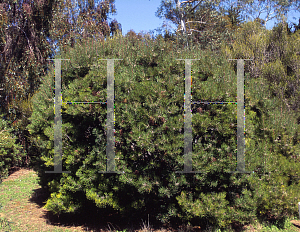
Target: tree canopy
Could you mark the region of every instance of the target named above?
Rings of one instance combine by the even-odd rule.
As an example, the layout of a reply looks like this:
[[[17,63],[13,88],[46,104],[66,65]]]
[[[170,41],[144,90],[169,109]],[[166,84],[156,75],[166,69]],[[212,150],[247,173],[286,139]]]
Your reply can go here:
[[[187,40],[189,40],[205,45],[203,46],[211,45],[210,48],[218,47],[221,40],[229,42],[233,36],[233,32],[239,28],[241,23],[252,20],[260,21],[264,27],[268,21],[276,18],[278,22],[287,22],[285,17],[290,10],[300,10],[297,5],[298,1],[292,1],[288,2],[282,1],[257,1],[249,0],[233,1],[229,0],[225,1],[213,0],[215,1],[200,0],[188,0],[184,1],[176,0],[163,0],[157,10],[156,16],[160,18],[164,18],[174,23],[177,27],[175,33],[183,38],[187,47],[188,43]],[[266,17],[262,17],[265,13]]]
[[[64,1],[58,0],[53,1],[47,0],[32,1],[26,0],[12,1],[7,0],[0,2],[0,10],[1,14],[0,23],[0,48],[1,54],[0,58],[1,76],[0,82],[4,87],[4,92],[2,96],[1,103],[2,111],[16,110],[13,105],[32,94],[36,91],[40,83],[39,77],[44,74],[49,69],[50,61],[46,60],[53,57],[56,51],[63,50],[66,45],[74,46],[75,41],[90,37],[103,39],[116,31],[121,29],[121,25],[114,19],[109,25],[108,18],[109,14],[115,13],[114,0],[98,1],[91,0],[85,1],[80,1],[76,4],[71,0]]]

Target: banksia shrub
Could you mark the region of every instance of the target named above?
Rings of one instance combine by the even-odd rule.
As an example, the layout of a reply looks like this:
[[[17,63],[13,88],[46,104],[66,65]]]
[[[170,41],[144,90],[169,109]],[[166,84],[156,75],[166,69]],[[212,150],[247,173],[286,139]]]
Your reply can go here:
[[[295,132],[300,129],[291,115],[288,119],[293,129],[285,133],[285,138],[290,141],[285,153],[284,163],[277,162],[283,145],[273,141],[277,135],[285,132],[284,128],[280,128],[282,118],[273,119],[268,116],[275,112],[278,117],[278,105],[274,99],[263,101],[269,95],[267,86],[258,93],[256,79],[245,78],[246,92],[246,142],[248,146],[245,153],[246,170],[253,171],[250,175],[227,173],[236,170],[236,104],[192,104],[193,162],[193,170],[203,172],[195,174],[183,174],[174,172],[184,170],[184,62],[175,59],[200,59],[192,62],[192,101],[236,102],[236,75],[229,63],[223,56],[198,50],[175,50],[173,45],[161,39],[116,37],[102,43],[89,40],[72,48],[59,58],[72,60],[62,62],[62,90],[63,102],[105,102],[107,97],[107,82],[106,61],[97,61],[94,57],[102,59],[124,59],[115,61],[114,65],[115,113],[115,170],[122,173],[118,174],[97,173],[106,170],[106,118],[107,111],[106,104],[62,104],[62,125],[63,145],[62,168],[72,173],[48,174],[44,171],[54,171],[54,104],[54,68],[45,77],[39,91],[33,98],[33,111],[28,128],[41,152],[40,184],[48,188],[51,194],[45,207],[56,213],[80,211],[86,202],[91,202],[100,209],[110,208],[126,215],[143,217],[148,214],[160,222],[190,222],[196,225],[204,226],[208,223],[222,228],[229,227],[234,223],[249,223],[266,212],[281,217],[298,212],[296,208],[280,209],[279,205],[294,204],[298,199],[282,198],[282,202],[272,201],[273,212],[266,203],[268,199],[284,192],[295,194],[299,189],[297,172],[299,165],[288,157],[299,151],[299,146],[291,140],[300,141]],[[266,156],[272,161],[266,165],[262,165]],[[268,181],[276,175],[279,183]],[[274,188],[272,194],[265,194],[270,188]],[[287,172],[292,179],[288,186]],[[286,189],[278,188],[280,182]],[[267,176],[262,174],[266,171],[271,173]],[[290,165],[290,170],[282,165]]]

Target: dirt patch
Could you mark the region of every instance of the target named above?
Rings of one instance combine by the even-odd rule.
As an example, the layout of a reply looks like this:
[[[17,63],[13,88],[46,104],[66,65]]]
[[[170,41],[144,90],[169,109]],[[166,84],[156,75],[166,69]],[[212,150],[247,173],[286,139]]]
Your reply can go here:
[[[45,192],[37,185],[35,186],[38,187],[34,190],[34,194],[29,198],[25,198],[22,200],[15,200],[8,202],[0,216],[5,218],[9,221],[14,223],[21,231],[54,231],[59,228],[63,231],[86,231],[83,227],[67,226],[60,225],[59,223],[55,224],[55,225],[50,223],[51,213],[43,208],[45,199]],[[27,168],[15,168],[10,170],[10,175],[2,182],[14,181],[22,178],[28,175],[37,175],[34,170]]]
[[[8,178],[2,180],[4,181],[1,182],[10,181],[15,181],[13,180],[20,178],[18,177],[23,176],[29,174],[31,172],[35,172],[32,169],[28,168],[13,167],[9,169],[9,174]]]
[[[300,220],[291,220],[291,222],[295,227],[296,228],[297,228],[299,232],[300,232]]]

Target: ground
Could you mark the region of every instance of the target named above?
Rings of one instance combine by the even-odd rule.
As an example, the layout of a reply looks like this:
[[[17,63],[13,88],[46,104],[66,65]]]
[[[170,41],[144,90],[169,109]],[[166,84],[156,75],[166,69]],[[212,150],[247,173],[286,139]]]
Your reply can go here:
[[[48,211],[43,208],[47,196],[41,187],[37,183],[38,178],[36,173],[33,169],[19,168],[12,171],[8,178],[4,180],[0,187],[0,231],[7,231],[11,229],[13,231],[89,231],[105,231],[118,230],[122,232],[123,228],[118,227],[113,218],[102,223],[91,215],[82,216],[82,218],[58,217],[53,215]],[[256,224],[256,229],[252,224],[244,227],[244,231],[262,231],[260,226]],[[300,231],[300,220],[291,220],[293,231]],[[140,223],[139,228],[145,228],[136,230],[134,231],[148,231],[145,224]],[[151,231],[176,231],[170,227],[169,229],[157,229]],[[193,231],[201,231],[201,229],[193,227]],[[187,231],[184,228],[183,231]]]

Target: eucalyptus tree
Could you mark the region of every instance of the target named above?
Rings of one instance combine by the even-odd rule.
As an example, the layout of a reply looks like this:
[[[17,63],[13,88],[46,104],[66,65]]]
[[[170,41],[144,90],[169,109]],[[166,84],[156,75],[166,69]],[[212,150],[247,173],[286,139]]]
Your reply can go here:
[[[115,3],[114,5],[115,0],[107,0],[103,1],[95,0],[82,0],[76,1],[72,0],[68,0],[63,4],[61,4],[57,12],[55,12],[56,18],[61,19],[53,22],[52,33],[51,39],[53,43],[57,42],[56,49],[63,50],[68,45],[74,46],[74,44],[77,40],[81,41],[83,39],[88,38],[92,38],[102,40],[109,36],[111,32],[112,36],[117,30],[121,30],[121,25],[116,19],[112,20],[110,24],[108,22],[110,14],[116,13]]]
[[[232,8],[228,10],[221,8],[219,0],[209,1],[205,0],[201,1],[195,0],[182,1],[176,0],[172,1],[162,1],[155,15],[160,18],[165,18],[177,25],[176,33],[180,38],[185,40],[185,46],[188,47],[188,38],[197,43],[203,44],[203,47],[210,45],[209,47],[213,49],[217,48],[220,44],[222,40],[227,40],[230,35],[229,25],[232,22],[238,25],[241,20],[239,15],[239,11]],[[230,15],[231,19],[225,17],[225,12]]]
[[[14,100],[17,101],[25,97],[29,94],[34,92],[38,83],[38,76],[45,72],[47,64],[46,58],[52,55],[51,48],[48,41],[45,39],[50,36],[50,32],[52,17],[52,9],[55,9],[58,2],[46,0],[42,1],[31,1],[27,0],[19,1],[13,1],[5,0],[0,3],[1,21],[0,25],[1,41],[0,50],[1,48],[1,77],[0,81],[4,88],[1,101],[1,107],[4,112],[9,102]]]
[[[253,21],[257,19],[261,19],[263,26],[266,26],[267,22],[276,19],[278,24],[279,23],[287,22],[288,16],[289,13],[294,10],[299,12],[300,8],[300,5],[298,0],[293,0],[289,1],[285,0],[243,0],[237,2],[241,2],[240,3],[243,14],[246,16],[247,21]]]
[[[183,1],[177,0],[163,0],[156,13],[156,16],[160,18],[165,18],[173,23],[178,27],[175,31],[179,38],[181,38],[181,42],[185,41],[184,43],[187,48],[188,44],[188,38],[197,43],[201,43],[205,46],[211,44],[210,48],[215,48],[224,40],[228,42],[233,40],[233,33],[240,25],[240,24],[250,20],[260,21],[264,27],[268,21],[276,18],[278,22],[285,22],[289,11],[300,9],[298,0],[291,1],[277,0],[265,0],[261,1],[253,0],[222,1],[218,0],[211,1],[203,0],[187,0]]]
[[[40,84],[42,76],[49,70],[50,61],[46,59],[50,59],[54,57],[56,52],[63,49],[68,45],[74,46],[77,40],[83,39],[87,37],[95,37],[103,39],[113,31],[115,31],[121,27],[115,19],[109,26],[108,19],[108,15],[115,12],[114,4],[114,0],[97,1],[83,1],[77,2],[73,0],[61,1],[63,0],[40,0],[36,1],[24,0],[2,0],[0,6],[0,85],[2,98],[0,99],[1,109],[7,119],[14,122],[14,133],[19,135],[19,139],[24,146],[28,147],[30,142],[26,142],[27,133],[25,129],[31,114],[30,98],[38,88]]]
[[[15,1],[5,0],[0,3],[0,10],[1,14],[0,21],[0,47],[1,51],[0,64],[0,83],[4,85],[4,91],[1,104],[2,108],[8,108],[8,102],[14,99],[18,102],[24,97],[34,93],[39,84],[39,76],[43,75],[48,69],[50,63],[46,58],[52,58],[57,50],[63,49],[67,45],[74,45],[76,40],[88,37],[95,37],[103,39],[113,31],[120,29],[120,24],[115,20],[108,24],[108,15],[116,12],[114,5],[114,0],[96,1],[90,0],[77,2],[73,0],[61,1],[41,0],[37,1],[21,0]]]

